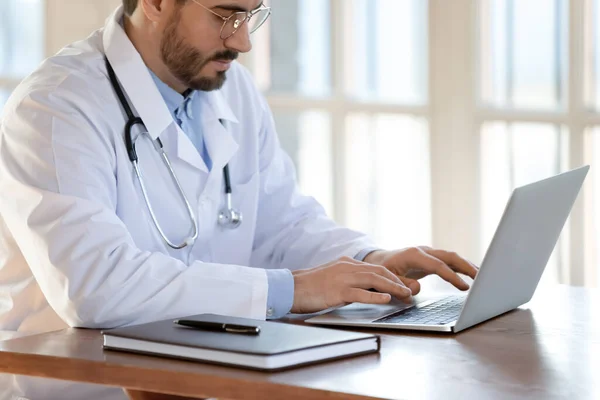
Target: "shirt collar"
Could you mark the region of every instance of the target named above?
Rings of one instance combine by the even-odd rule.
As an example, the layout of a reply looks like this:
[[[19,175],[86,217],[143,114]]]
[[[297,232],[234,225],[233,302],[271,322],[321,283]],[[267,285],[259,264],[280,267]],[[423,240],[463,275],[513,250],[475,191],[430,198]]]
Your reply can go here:
[[[155,74],[149,69],[148,69],[151,76],[155,83],[169,110],[174,117],[175,118],[178,111],[185,111],[188,118],[192,119],[194,115],[191,115],[191,107],[190,103],[192,103],[196,95],[197,91],[191,90],[184,96],[166,84]]]

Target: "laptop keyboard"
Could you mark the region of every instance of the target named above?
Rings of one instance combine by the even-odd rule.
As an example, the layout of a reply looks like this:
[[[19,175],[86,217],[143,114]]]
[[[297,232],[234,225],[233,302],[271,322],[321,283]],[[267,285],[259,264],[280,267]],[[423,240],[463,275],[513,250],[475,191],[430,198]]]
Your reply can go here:
[[[431,325],[444,325],[450,322],[457,320],[459,316],[466,297],[459,295],[455,295],[445,297],[423,306],[418,305],[398,312],[372,322],[381,323],[397,323],[408,324]]]

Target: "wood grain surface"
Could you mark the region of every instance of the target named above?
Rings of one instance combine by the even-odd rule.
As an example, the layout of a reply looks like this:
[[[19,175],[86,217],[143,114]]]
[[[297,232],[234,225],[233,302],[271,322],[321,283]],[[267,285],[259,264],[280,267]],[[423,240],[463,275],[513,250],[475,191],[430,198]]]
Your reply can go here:
[[[180,399],[180,397],[161,397],[158,393],[192,398],[247,399],[390,399],[432,398],[455,399],[600,399],[600,309],[599,296],[595,290],[560,286],[537,291],[533,301],[519,309],[455,335],[411,333],[385,330],[360,330],[364,332],[376,332],[382,335],[382,346],[380,354],[362,356],[276,373],[268,373],[155,357],[103,350],[99,330],[71,329],[0,342],[0,373],[18,374],[122,387],[129,390],[130,397],[140,399]]]

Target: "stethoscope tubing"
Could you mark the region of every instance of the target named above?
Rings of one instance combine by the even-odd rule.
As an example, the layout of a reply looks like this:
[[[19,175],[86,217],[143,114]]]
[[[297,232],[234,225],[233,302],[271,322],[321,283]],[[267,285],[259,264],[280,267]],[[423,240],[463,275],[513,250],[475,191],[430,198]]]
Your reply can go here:
[[[198,221],[190,203],[185,195],[182,187],[163,148],[162,143],[158,137],[153,143],[156,150],[160,155],[162,160],[169,172],[176,186],[180,196],[186,207],[190,219],[192,223],[192,233],[183,242],[178,244],[170,240],[162,229],[154,212],[142,174],[132,134],[133,126],[138,125],[145,126],[141,118],[135,116],[131,108],[119,83],[115,73],[108,59],[105,56],[105,61],[110,81],[114,89],[120,103],[128,118],[125,128],[125,143],[127,152],[139,182],[143,197],[150,214],[153,223],[164,241],[173,249],[181,249],[194,243],[198,236]],[[226,164],[223,169],[226,199],[226,209],[219,213],[218,223],[222,226],[232,228],[236,228],[241,224],[242,218],[241,213],[237,212],[232,206],[232,191],[228,164]]]

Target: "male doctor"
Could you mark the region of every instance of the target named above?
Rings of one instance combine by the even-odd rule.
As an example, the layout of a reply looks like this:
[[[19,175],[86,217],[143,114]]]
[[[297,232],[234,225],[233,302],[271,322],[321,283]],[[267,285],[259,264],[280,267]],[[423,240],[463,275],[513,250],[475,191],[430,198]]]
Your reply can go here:
[[[364,235],[336,225],[317,202],[298,193],[292,164],[280,146],[269,107],[236,57],[251,49],[250,35],[271,13],[259,0],[126,0],[109,19],[105,27],[48,59],[15,90],[3,112],[0,128],[0,330],[32,333],[71,327],[107,328],[206,312],[261,319],[282,317],[288,313],[309,313],[352,302],[387,303],[394,297],[407,300],[421,289],[417,279],[435,273],[461,290],[469,289],[458,273],[475,277],[478,268],[453,252],[422,247],[383,252]],[[125,143],[130,132],[135,144],[137,173]],[[230,179],[230,201],[227,193],[226,176]],[[170,164],[159,153],[161,144]],[[111,84],[109,69],[119,85]],[[137,116],[144,123],[131,124]]]

